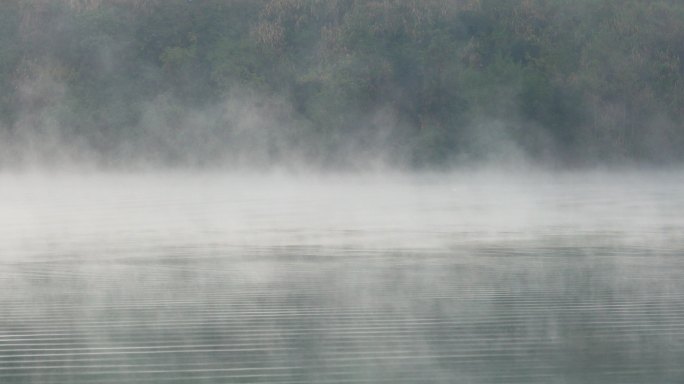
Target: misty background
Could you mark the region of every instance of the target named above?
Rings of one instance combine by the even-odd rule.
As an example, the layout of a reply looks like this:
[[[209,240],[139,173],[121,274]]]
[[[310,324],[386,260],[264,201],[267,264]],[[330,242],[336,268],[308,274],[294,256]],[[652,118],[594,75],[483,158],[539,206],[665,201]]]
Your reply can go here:
[[[684,170],[683,0],[572,0],[0,0],[0,380],[1,384],[180,383],[425,383],[614,384],[684,383]]]
[[[529,163],[565,167],[628,164],[664,165],[681,163],[684,158],[684,96],[682,56],[684,52],[684,3],[679,1],[593,0],[564,1],[420,0],[394,1],[214,0],[2,0],[0,6],[0,168],[67,167],[119,168],[156,166],[254,168],[440,168],[479,163]]]

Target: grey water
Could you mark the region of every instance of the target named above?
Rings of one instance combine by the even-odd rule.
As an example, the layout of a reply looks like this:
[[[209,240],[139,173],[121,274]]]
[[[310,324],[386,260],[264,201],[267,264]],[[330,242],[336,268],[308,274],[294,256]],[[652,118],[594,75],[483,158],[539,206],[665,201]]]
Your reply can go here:
[[[649,172],[537,174],[463,173],[436,175],[301,176],[201,174],[0,175],[0,383],[591,383],[684,383],[684,172]]]

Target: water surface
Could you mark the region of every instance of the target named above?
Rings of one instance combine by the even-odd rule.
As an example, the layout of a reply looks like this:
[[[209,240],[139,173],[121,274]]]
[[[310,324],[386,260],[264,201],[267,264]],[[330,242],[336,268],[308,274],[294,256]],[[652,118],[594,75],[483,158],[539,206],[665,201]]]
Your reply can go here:
[[[467,174],[389,177],[301,177],[205,175],[0,175],[0,383],[303,383],[684,383],[684,173],[656,173],[529,175]]]

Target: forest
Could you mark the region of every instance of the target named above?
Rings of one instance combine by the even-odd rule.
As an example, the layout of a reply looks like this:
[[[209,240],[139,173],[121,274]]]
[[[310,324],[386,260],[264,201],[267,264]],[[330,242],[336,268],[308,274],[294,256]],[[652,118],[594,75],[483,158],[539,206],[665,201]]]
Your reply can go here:
[[[675,0],[220,0],[2,0],[0,12],[0,168],[74,165],[110,168],[156,166],[254,168],[282,167],[439,169],[476,164],[530,163],[556,167],[585,167],[599,165],[673,165],[684,161],[684,2]]]

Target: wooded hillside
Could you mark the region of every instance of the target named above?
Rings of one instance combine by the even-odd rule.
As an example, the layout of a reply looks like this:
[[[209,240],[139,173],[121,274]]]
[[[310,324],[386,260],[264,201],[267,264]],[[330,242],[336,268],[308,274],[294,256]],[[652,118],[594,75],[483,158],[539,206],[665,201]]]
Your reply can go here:
[[[439,167],[485,161],[528,160],[567,166],[630,163],[664,164],[684,161],[684,2],[673,0],[411,0],[399,1],[377,0],[3,0],[0,5],[0,161],[4,167],[28,163],[91,162],[101,167],[135,163],[191,165],[267,166],[277,162],[360,168],[372,162],[403,167]]]

